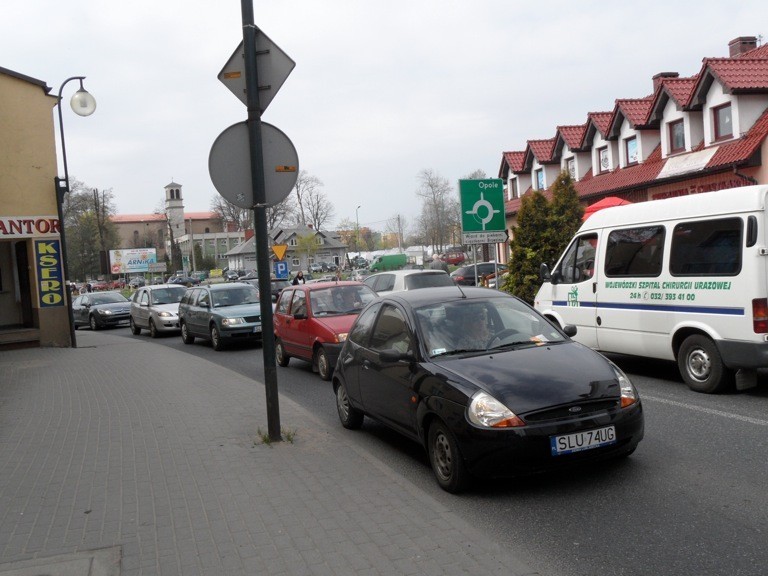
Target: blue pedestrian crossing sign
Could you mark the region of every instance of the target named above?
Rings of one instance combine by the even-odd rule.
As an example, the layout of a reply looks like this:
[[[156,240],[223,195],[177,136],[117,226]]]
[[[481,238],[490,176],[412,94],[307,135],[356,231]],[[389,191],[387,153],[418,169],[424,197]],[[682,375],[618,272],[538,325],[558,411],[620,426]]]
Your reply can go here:
[[[287,279],[289,276],[288,263],[284,261],[276,261],[274,264],[274,273],[277,279]]]

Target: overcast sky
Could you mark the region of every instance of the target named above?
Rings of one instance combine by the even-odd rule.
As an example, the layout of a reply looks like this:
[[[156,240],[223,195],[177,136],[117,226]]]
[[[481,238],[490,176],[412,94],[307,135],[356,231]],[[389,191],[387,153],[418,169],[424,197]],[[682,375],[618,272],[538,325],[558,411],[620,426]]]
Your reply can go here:
[[[360,225],[383,229],[386,220],[400,213],[412,224],[419,213],[418,172],[429,168],[452,183],[478,169],[497,178],[503,150],[524,150],[527,140],[553,137],[557,125],[583,124],[589,111],[612,111],[615,99],[642,97],[652,93],[652,75],[667,70],[689,75],[699,72],[702,58],[728,56],[728,41],[739,36],[767,34],[765,0],[677,2],[649,0],[642,2],[469,0],[253,0],[255,24],[297,63],[295,68],[261,119],[281,129],[296,146],[301,169],[320,179],[338,220],[354,220],[358,204]],[[186,211],[206,211],[217,194],[208,172],[208,157],[214,140],[228,126],[246,120],[246,108],[216,77],[242,39],[241,3],[234,0],[132,0],[125,2],[86,0],[31,0],[4,3],[0,20],[0,66],[46,82],[54,95],[70,76],[86,76],[85,86],[99,105],[93,117],[79,118],[65,104],[64,123],[70,176],[92,187],[113,190],[119,214],[151,213],[162,203],[166,183],[182,183]],[[63,89],[66,103],[79,86],[73,80]]]

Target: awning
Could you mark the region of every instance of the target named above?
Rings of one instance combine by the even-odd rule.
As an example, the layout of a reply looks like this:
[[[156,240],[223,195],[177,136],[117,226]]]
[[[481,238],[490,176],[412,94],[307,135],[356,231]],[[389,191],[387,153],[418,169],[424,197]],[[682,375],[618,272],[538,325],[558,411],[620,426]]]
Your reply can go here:
[[[593,213],[605,208],[623,205],[632,204],[628,201],[614,196],[608,196],[588,206],[585,210],[582,221],[586,221]]]

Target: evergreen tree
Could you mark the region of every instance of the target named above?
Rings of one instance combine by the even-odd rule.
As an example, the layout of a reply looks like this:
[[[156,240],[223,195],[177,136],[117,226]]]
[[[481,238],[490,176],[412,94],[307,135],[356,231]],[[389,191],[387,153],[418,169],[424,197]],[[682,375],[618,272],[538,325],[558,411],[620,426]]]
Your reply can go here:
[[[546,262],[551,267],[559,257],[581,225],[584,211],[580,203],[573,181],[567,171],[562,171],[552,186],[552,197],[549,212],[548,241],[549,247],[542,262]]]
[[[550,250],[548,241],[550,221],[549,204],[540,190],[523,196],[518,215],[517,226],[513,228],[513,237],[510,242],[511,253],[510,262],[510,271],[503,289],[523,299],[531,304],[540,285],[539,276],[539,267]]]

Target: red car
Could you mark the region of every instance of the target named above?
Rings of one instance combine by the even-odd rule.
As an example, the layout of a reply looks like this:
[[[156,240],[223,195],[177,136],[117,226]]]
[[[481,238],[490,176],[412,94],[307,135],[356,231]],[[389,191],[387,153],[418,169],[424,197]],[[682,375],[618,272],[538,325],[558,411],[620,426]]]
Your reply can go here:
[[[310,362],[323,380],[330,380],[341,348],[354,321],[364,306],[377,297],[377,293],[361,282],[340,281],[293,285],[283,289],[276,304],[274,318],[276,361],[279,366],[287,367],[291,356]]]
[[[440,256],[440,259],[448,264],[453,265],[459,265],[465,261],[465,256],[463,252],[448,252]]]

